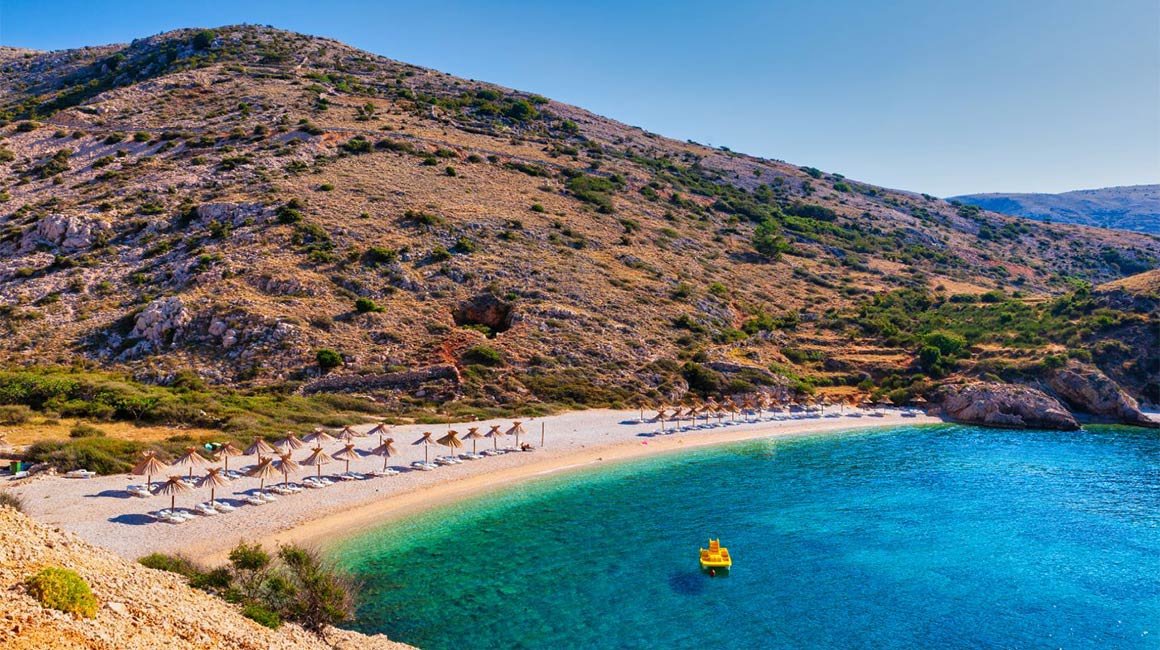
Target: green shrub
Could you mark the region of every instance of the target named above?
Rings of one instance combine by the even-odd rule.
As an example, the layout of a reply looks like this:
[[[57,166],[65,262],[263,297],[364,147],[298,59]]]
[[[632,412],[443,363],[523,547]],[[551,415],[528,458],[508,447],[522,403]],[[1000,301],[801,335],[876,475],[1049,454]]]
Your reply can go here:
[[[687,381],[690,390],[697,392],[703,395],[718,394],[721,390],[723,382],[720,374],[693,361],[689,361],[682,366],[681,373]]]
[[[775,261],[779,259],[783,253],[790,249],[789,243],[780,234],[780,228],[773,219],[766,218],[755,228],[751,243],[756,251],[768,259]]]
[[[271,569],[272,558],[260,544],[247,544],[243,542],[234,548],[228,556],[233,574],[243,595],[247,598],[252,599],[256,598]]]
[[[419,224],[417,225],[434,226],[443,223],[443,219],[437,215],[415,210],[406,210],[403,216],[404,220]]]
[[[28,592],[44,606],[85,618],[92,618],[96,614],[98,603],[90,588],[81,576],[74,571],[59,567],[46,567],[28,580],[27,584]]]
[[[355,308],[358,313],[383,312],[384,308],[378,305],[371,299],[362,297],[361,297],[355,301]]]
[[[27,406],[22,404],[13,404],[11,405],[0,405],[0,424],[7,425],[17,425],[26,423],[32,417],[33,413],[31,409]]]
[[[398,259],[398,252],[393,249],[372,246],[365,251],[362,256],[362,260],[365,265],[372,267],[376,267],[382,265],[389,265],[395,263]]]
[[[199,569],[194,565],[192,561],[184,557],[175,555],[169,555],[161,553],[153,553],[137,559],[138,563],[149,568],[178,574],[188,578],[200,573]]]
[[[148,132],[140,131],[135,133],[133,137],[133,141],[138,143],[142,143],[150,141],[152,136]]]
[[[356,136],[342,145],[342,149],[348,153],[356,155],[371,153],[373,148],[372,143],[363,136]]]
[[[32,121],[25,121],[17,123],[15,128],[16,132],[24,133],[33,131],[40,127],[39,123]]]
[[[194,49],[199,51],[209,49],[216,37],[216,32],[208,29],[204,29],[197,32],[194,36],[191,42]]]
[[[249,603],[244,606],[242,610],[242,615],[270,629],[278,629],[282,624],[282,620],[278,613],[270,610],[260,604],[254,603]]]
[[[285,570],[290,597],[285,609],[288,618],[298,623],[306,630],[321,636],[327,627],[353,619],[358,586],[348,577],[333,567],[326,565],[316,553],[296,546],[284,546],[279,549],[278,556]]]
[[[597,211],[603,213],[613,213],[613,207],[611,195],[616,191],[618,185],[608,178],[586,175],[580,175],[567,180],[566,186],[570,193],[580,200],[597,206]]]
[[[69,433],[69,437],[75,439],[80,438],[99,437],[103,437],[106,435],[104,431],[94,426],[84,423],[78,423],[73,426]]]
[[[322,349],[317,351],[316,356],[316,360],[318,364],[324,371],[332,369],[342,365],[343,362],[341,354],[331,349]]]
[[[127,473],[133,466],[132,459],[144,449],[144,445],[137,441],[100,437],[89,437],[62,441],[39,441],[30,446],[26,452],[26,459],[32,463],[47,463],[60,471],[65,472],[77,469],[87,469],[101,475]]]
[[[951,332],[941,331],[937,331],[926,335],[924,341],[926,346],[932,346],[938,349],[943,356],[953,356],[962,351],[966,344],[965,339],[961,336]]]
[[[468,363],[474,363],[487,366],[495,366],[503,364],[503,358],[501,353],[493,348],[485,345],[477,345],[468,349],[463,355],[464,361]]]

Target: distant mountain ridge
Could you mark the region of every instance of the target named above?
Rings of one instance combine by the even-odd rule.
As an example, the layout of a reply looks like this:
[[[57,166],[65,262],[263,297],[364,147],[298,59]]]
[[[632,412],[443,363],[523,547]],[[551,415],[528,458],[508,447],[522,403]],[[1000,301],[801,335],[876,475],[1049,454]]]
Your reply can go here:
[[[996,212],[1039,220],[1095,226],[1155,234],[1160,234],[1160,184],[1124,186],[1073,191],[1056,194],[1036,193],[992,193],[961,195],[948,199]]]

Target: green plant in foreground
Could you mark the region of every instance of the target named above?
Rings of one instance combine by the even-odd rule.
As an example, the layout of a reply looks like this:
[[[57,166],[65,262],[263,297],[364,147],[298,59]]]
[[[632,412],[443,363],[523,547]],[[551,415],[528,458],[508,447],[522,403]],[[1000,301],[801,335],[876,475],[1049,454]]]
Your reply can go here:
[[[28,580],[27,584],[28,592],[44,606],[85,618],[91,618],[95,616],[98,605],[98,601],[83,578],[73,570],[58,567],[46,567]]]

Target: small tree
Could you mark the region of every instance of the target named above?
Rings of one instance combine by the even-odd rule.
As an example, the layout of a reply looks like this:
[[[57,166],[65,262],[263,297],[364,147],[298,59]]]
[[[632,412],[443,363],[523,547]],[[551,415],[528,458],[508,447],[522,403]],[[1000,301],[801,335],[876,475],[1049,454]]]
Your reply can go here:
[[[260,544],[249,545],[242,542],[231,551],[228,557],[230,562],[234,578],[242,594],[249,600],[255,599],[269,572],[272,558]]]
[[[752,244],[759,254],[773,261],[780,259],[781,255],[790,248],[788,242],[781,236],[778,224],[771,219],[765,218],[755,229],[752,240]]]
[[[278,555],[286,571],[285,576],[293,587],[293,594],[287,608],[288,618],[297,622],[305,629],[322,637],[327,627],[352,619],[354,614],[356,586],[350,578],[332,567],[325,565],[316,553],[296,546],[286,546],[279,549]]]

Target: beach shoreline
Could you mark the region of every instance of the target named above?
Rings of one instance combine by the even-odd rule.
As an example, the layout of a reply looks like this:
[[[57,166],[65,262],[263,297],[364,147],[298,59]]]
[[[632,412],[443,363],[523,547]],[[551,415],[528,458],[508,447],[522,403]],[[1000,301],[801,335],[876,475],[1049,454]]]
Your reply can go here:
[[[283,497],[271,505],[239,507],[239,511],[177,525],[151,522],[143,513],[169,506],[167,498],[136,499],[123,494],[126,483],[142,483],[142,477],[123,475],[82,480],[40,478],[11,489],[24,499],[29,514],[38,520],[75,533],[130,560],[155,552],[178,554],[211,566],[225,563],[229,550],[241,542],[259,542],[269,547],[293,543],[326,550],[330,546],[375,527],[454,502],[495,492],[534,478],[707,446],[764,438],[823,434],[862,429],[941,423],[941,419],[923,415],[904,417],[893,409],[877,416],[852,417],[844,415],[733,423],[657,435],[659,424],[639,421],[639,411],[586,410],[524,421],[529,433],[522,439],[536,446],[531,453],[511,453],[429,471],[405,471],[397,476],[339,483],[326,488]],[[424,456],[422,448],[408,444],[423,431],[443,428],[409,424],[390,429],[402,453],[390,465],[403,469]],[[242,479],[216,493],[219,500],[238,499],[259,486],[257,479]],[[351,470],[364,472],[383,466],[381,457],[367,455],[351,462]],[[201,487],[177,499],[179,509],[208,499],[208,491]],[[469,425],[487,431],[488,421],[449,425],[462,433]],[[377,444],[377,438],[361,438],[360,449],[367,450]],[[324,475],[342,472],[343,463],[326,466]],[[545,447],[539,447],[541,425],[546,432]],[[234,467],[252,462],[252,458],[239,457]],[[509,426],[510,421],[490,423]]]
[[[943,423],[941,419],[925,416],[905,418],[892,414],[879,417],[792,420],[754,423],[745,429],[713,429],[658,436],[639,441],[623,441],[548,458],[529,458],[528,462],[493,472],[478,472],[466,477],[439,482],[402,493],[387,501],[374,501],[350,507],[262,537],[255,540],[269,547],[294,544],[325,550],[350,538],[381,526],[461,501],[504,490],[536,478],[583,471],[601,466],[680,452],[691,449],[768,438],[782,438],[839,433],[846,431],[908,425]],[[192,558],[210,565],[225,563],[228,550],[220,550]]]

